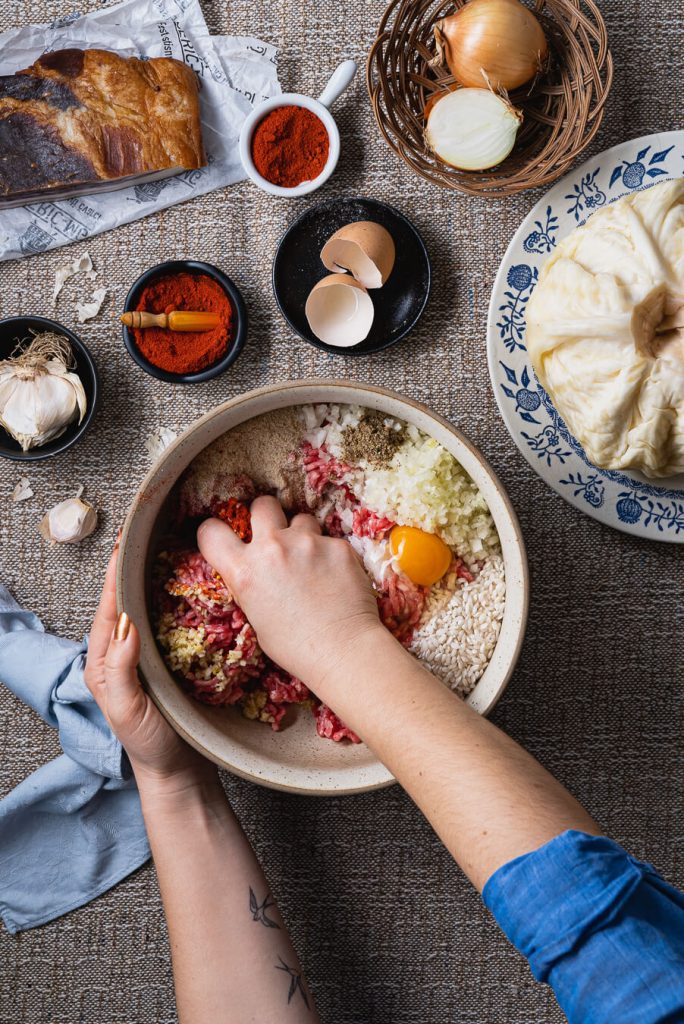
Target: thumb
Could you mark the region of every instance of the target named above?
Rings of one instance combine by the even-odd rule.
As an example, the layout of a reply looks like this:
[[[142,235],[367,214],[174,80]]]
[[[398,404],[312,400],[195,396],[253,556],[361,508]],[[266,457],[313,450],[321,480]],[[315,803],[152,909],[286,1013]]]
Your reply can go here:
[[[246,546],[235,533],[231,527],[219,519],[213,518],[204,521],[198,529],[197,540],[199,549],[203,557],[222,577],[225,583],[233,590],[234,586],[234,572],[244,556]]]
[[[125,612],[122,612],[117,621],[104,661],[105,696],[107,716],[115,732],[122,725],[135,725],[135,718],[144,714],[146,701],[137,672],[140,648],[140,644],[138,631]]]

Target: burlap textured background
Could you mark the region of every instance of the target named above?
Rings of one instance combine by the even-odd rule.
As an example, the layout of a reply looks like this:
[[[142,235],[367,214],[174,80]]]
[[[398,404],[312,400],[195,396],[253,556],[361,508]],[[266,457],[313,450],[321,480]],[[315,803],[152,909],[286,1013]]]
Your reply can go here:
[[[629,538],[587,519],[546,488],[518,454],[496,411],[485,362],[485,317],[492,281],[508,240],[538,194],[492,202],[467,199],[430,187],[410,173],[380,141],[360,77],[335,109],[342,133],[342,156],[337,174],[317,196],[291,202],[271,199],[246,182],[100,237],[87,246],[111,291],[102,316],[79,331],[97,359],[103,385],[103,404],[88,438],[67,453],[28,470],[36,498],[12,507],[7,500],[20,471],[6,461],[0,465],[0,579],[53,630],[78,638],[89,627],[109,546],[149,462],[142,441],[156,425],[181,429],[212,405],[260,384],[304,376],[340,375],[386,385],[425,401],[459,425],[482,449],[506,483],[523,524],[532,572],[532,606],[527,640],[518,670],[493,717],[583,799],[611,835],[657,866],[672,882],[684,886],[684,768],[681,755],[684,708],[680,679],[684,649],[682,549]],[[226,778],[231,799],[263,862],[305,965],[325,1024],[558,1024],[564,1019],[549,991],[535,984],[524,962],[505,942],[470,887],[408,799],[396,788],[372,795],[321,801],[279,794]],[[434,293],[420,326],[404,344],[373,358],[331,357],[295,338],[279,316],[270,288],[271,257],[283,229],[308,204],[326,196],[358,193],[391,201],[413,219],[426,239],[434,267]],[[98,901],[49,925],[16,937],[0,932],[0,1024],[172,1024],[176,1021],[166,934],[154,871],[149,865]],[[152,263],[180,256],[203,258],[224,268],[243,290],[252,317],[248,346],[233,370],[213,383],[181,389],[155,382],[130,362],[112,320],[134,278]],[[643,133],[680,127],[679,71],[684,40],[681,2],[608,0],[603,5],[616,64],[616,81],[595,151]],[[340,58],[364,59],[383,9],[383,0],[253,0],[249,3],[205,0],[204,11],[213,32],[256,34],[280,46],[282,87],[317,93]],[[0,687],[0,792],[4,793],[58,751],[53,733]],[[0,266],[0,314],[50,313],[54,268],[84,250],[81,246]],[[99,533],[80,547],[50,551],[35,532],[41,513],[81,482],[102,514]],[[0,0],[0,28],[52,18],[70,9],[63,0]],[[60,300],[57,316],[75,327],[73,281]]]

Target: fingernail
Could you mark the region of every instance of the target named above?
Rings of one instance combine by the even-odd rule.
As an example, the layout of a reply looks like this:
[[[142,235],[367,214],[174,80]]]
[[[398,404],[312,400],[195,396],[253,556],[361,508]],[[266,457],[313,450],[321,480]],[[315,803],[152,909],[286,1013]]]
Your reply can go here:
[[[124,611],[119,616],[114,632],[114,639],[118,641],[124,641],[128,635],[130,627],[130,620],[128,616]]]

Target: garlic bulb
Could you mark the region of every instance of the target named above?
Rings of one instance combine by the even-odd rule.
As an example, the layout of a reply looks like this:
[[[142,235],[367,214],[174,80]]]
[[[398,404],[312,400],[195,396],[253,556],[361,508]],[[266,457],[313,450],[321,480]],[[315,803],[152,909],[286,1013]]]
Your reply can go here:
[[[53,332],[45,332],[34,336],[30,344],[17,354],[0,362],[0,424],[21,446],[24,451],[40,446],[62,434],[70,423],[83,420],[87,407],[87,401],[83,385],[78,375],[72,371],[73,355],[67,339]]]
[[[58,543],[78,543],[93,533],[97,525],[97,513],[93,506],[79,498],[70,498],[54,506],[43,518],[39,527],[41,535],[53,544]]]

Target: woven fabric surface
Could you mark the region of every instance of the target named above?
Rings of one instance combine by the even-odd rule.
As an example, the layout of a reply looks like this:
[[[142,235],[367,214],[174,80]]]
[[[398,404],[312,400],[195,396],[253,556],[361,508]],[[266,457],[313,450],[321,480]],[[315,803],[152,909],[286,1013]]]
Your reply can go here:
[[[82,335],[97,360],[103,387],[102,406],[87,437],[65,454],[27,469],[35,498],[13,506],[8,499],[21,471],[8,461],[0,464],[0,579],[54,631],[78,638],[90,625],[110,544],[149,462],[143,439],[160,424],[179,431],[212,406],[258,385],[306,376],[341,376],[391,387],[425,402],[457,424],[483,450],[505,482],[522,522],[531,566],[532,600],[528,633],[520,664],[492,719],[527,747],[588,806],[612,837],[655,864],[672,883],[684,886],[684,696],[679,685],[684,652],[683,549],[632,538],[595,523],[553,494],[520,456],[498,415],[484,358],[486,309],[494,275],[510,237],[539,194],[494,201],[469,199],[432,187],[413,175],[381,142],[360,76],[334,109],[343,136],[339,170],[318,195],[294,201],[275,200],[245,182],[98,237],[86,246],[110,293],[99,319],[77,328],[73,305],[86,289],[73,279],[65,288],[54,314]],[[548,989],[535,984],[524,961],[509,947],[422,817],[399,789],[350,798],[315,800],[275,793],[226,776],[227,791],[264,865],[309,977],[325,1024],[559,1024],[564,1019]],[[434,292],[419,327],[403,344],[374,357],[327,356],[295,337],[277,312],[270,284],[271,257],[286,225],[307,206],[325,197],[357,194],[391,201],[411,218],[423,234],[433,261]],[[149,865],[92,904],[46,926],[14,937],[0,931],[0,1024],[172,1024],[176,1019],[167,938],[154,869]],[[204,385],[178,388],[154,381],[131,363],[114,320],[132,281],[151,264],[174,257],[194,257],[220,265],[242,288],[252,318],[246,351],[227,375]],[[638,135],[680,127],[680,103],[673,82],[684,43],[683,3],[608,0],[603,6],[616,63],[616,80],[593,152]],[[282,87],[317,94],[340,58],[364,59],[383,11],[383,0],[206,2],[204,12],[213,32],[257,35],[280,46]],[[54,734],[0,686],[0,794],[58,752]],[[51,294],[55,268],[85,250],[84,244],[0,266],[0,314],[53,314]],[[41,513],[81,484],[101,515],[99,531],[82,546],[50,549],[36,533]],[[0,29],[65,14],[61,2],[0,0]]]

